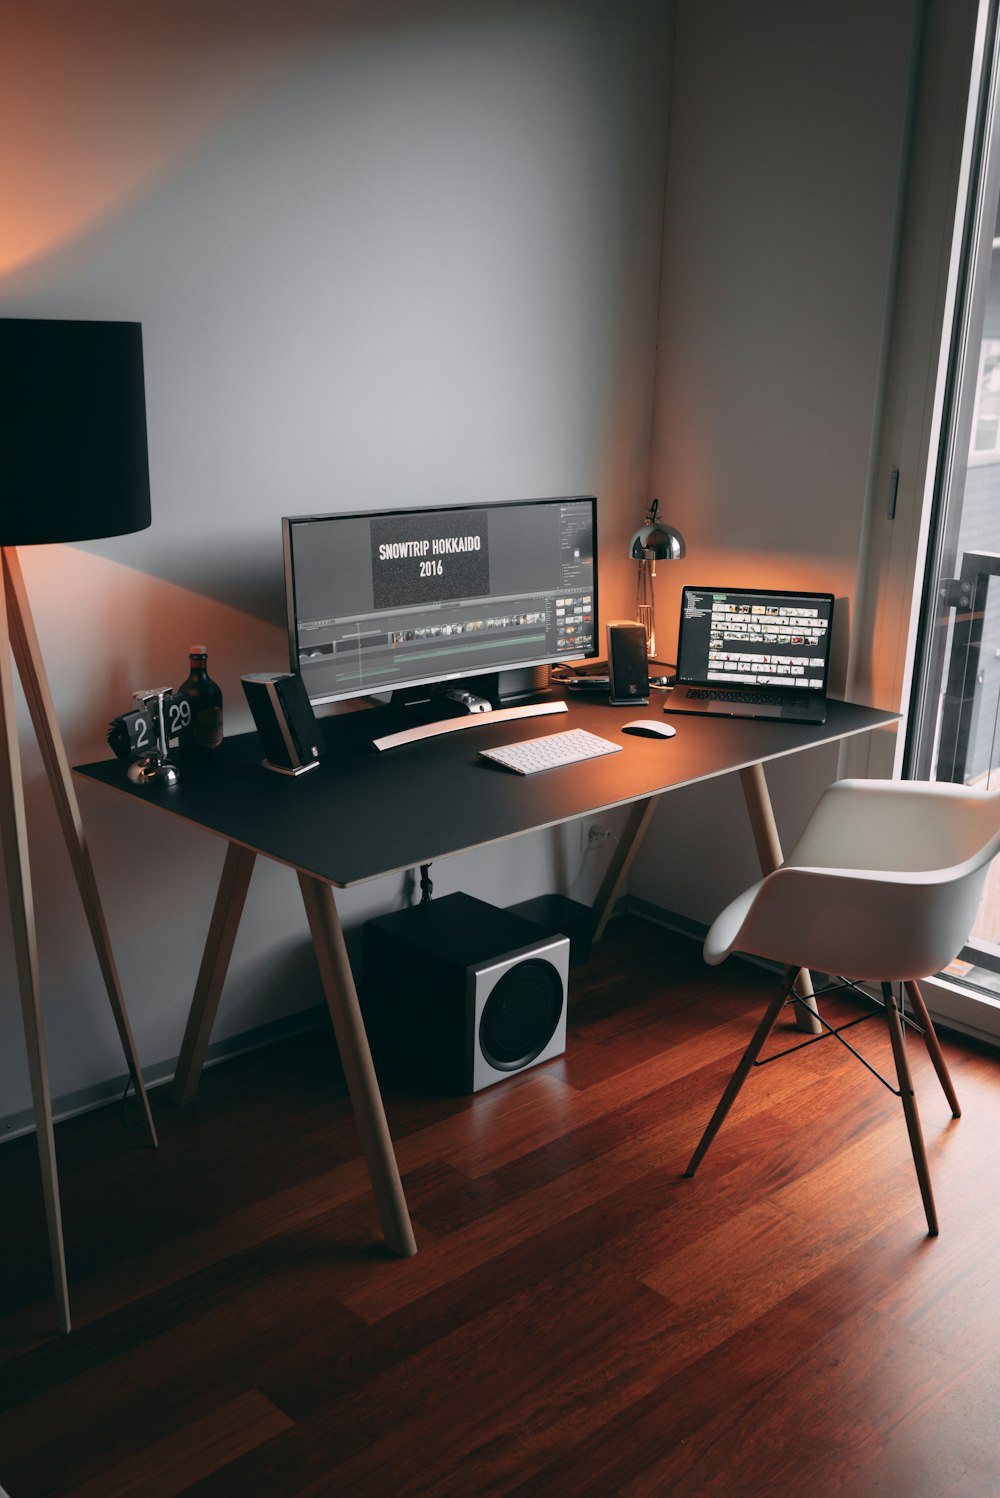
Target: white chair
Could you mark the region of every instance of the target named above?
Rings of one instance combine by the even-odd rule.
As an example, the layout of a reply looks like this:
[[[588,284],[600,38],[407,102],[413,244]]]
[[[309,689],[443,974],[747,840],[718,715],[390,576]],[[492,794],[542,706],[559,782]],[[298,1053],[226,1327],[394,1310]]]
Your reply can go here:
[[[801,968],[839,976],[835,988],[866,982],[880,986],[899,1090],[886,1083],[901,1099],[930,1235],[939,1231],[928,1166],[903,1038],[903,1024],[920,1031],[954,1117],[961,1113],[947,1067],[918,985],[918,979],[941,970],[958,955],[972,927],[990,863],[1000,846],[1000,794],[953,784],[878,780],[843,780],[825,791],[797,845],[782,865],[732,902],[716,919],[705,938],[704,959],[715,966],[734,952],[780,961],[785,969],[781,988],[763,1016],[696,1149],[685,1174],[692,1177],[754,1065],[784,1005],[804,1002],[793,990]],[[859,1056],[840,1032],[860,1020],[834,1028],[820,1018],[823,1031],[800,1045],[834,1036]],[[893,984],[900,983],[911,1001],[917,1024],[898,1006]]]

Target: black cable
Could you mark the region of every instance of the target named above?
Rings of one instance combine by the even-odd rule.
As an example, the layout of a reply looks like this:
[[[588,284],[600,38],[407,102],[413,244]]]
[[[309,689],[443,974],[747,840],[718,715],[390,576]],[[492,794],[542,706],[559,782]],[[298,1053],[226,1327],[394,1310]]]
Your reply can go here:
[[[126,1130],[133,1130],[139,1126],[142,1120],[138,1118],[132,1123],[126,1122],[125,1110],[130,1088],[134,1090],[137,1098],[138,1091],[135,1085],[136,1080],[134,1072],[130,1066],[124,1090],[119,1105],[119,1126]]]

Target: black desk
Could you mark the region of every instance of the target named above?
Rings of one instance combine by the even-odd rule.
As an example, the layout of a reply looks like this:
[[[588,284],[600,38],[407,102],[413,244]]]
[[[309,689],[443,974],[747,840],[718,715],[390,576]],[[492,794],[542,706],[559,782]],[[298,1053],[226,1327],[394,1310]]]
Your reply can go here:
[[[655,697],[646,710],[572,698],[567,714],[492,725],[485,714],[470,729],[380,753],[371,747],[372,738],[401,726],[398,714],[380,707],[324,720],[327,753],[319,768],[294,779],[264,771],[256,733],[227,739],[207,766],[185,766],[180,785],[162,789],[133,786],[116,760],[78,767],[77,774],[169,812],[227,840],[229,846],[173,1085],[175,1100],[188,1103],[196,1090],[255,859],[259,853],[296,870],[386,1240],[402,1256],[416,1250],[332,891],[557,824],[631,804],[629,820],[595,901],[595,939],[599,939],[661,793],[733,771],[739,771],[763,872],[782,860],[762,767],[765,762],[895,722],[892,713],[835,702],[823,727],[685,716],[672,739],[654,740],[620,734],[620,725],[638,716],[660,716],[660,700]],[[480,759],[477,750],[571,728],[583,727],[621,744],[623,752],[529,777],[519,776]]]

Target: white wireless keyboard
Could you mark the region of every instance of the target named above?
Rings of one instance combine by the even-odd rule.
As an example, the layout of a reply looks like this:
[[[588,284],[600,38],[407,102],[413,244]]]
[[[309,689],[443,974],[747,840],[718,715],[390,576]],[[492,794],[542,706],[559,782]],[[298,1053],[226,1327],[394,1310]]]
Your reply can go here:
[[[582,729],[573,729],[497,748],[479,750],[480,755],[520,774],[526,775],[617,752],[623,747]]]

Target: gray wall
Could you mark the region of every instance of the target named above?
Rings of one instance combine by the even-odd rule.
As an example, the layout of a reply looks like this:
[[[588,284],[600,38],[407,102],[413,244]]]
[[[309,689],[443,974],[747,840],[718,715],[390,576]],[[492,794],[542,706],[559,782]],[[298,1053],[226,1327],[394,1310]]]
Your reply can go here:
[[[71,759],[101,755],[103,726],[134,686],[182,678],[188,642],[206,639],[233,729],[246,726],[238,675],[284,664],[277,520],[285,512],[591,490],[601,497],[603,617],[628,616],[633,582],[623,545],[651,492],[688,537],[688,560],[659,570],[660,641],[669,653],[680,583],[725,581],[832,588],[849,623],[863,523],[912,29],[918,1],[682,0],[675,8],[651,0],[361,4],[220,4],[150,16],[105,2],[64,9],[59,29],[23,11],[20,36],[6,36],[0,127],[23,146],[3,200],[19,209],[0,229],[0,313],[141,319],[145,333],[155,522],[148,534],[88,548],[47,548],[24,561]],[[91,790],[82,802],[141,1055],[147,1065],[175,1055],[221,861],[217,842]],[[24,736],[53,1089],[62,1096],[121,1073],[121,1059],[28,731]],[[631,878],[634,895],[704,921],[753,873],[738,788],[720,783],[669,798]],[[274,868],[257,870],[217,1033],[234,1034],[318,999],[292,876]],[[501,903],[552,887],[586,897],[601,867],[570,830],[435,867],[435,891],[464,887]],[[821,754],[774,775],[781,829],[790,837],[836,762]],[[28,1105],[18,1021],[12,997],[0,1016],[0,1083],[6,1116]],[[406,897],[396,879],[359,890],[342,902],[347,926]],[[13,996],[12,962],[2,950],[0,984]]]
[[[281,7],[224,0],[202,7],[132,7],[96,0],[5,17],[0,128],[19,148],[5,170],[0,248],[0,315],[140,319],[144,330],[154,523],[147,533],[113,542],[24,552],[25,573],[71,762],[103,756],[106,721],[127,707],[132,687],[181,681],[191,640],[206,642],[231,731],[249,726],[238,676],[285,665],[279,519],[283,513],[589,491],[599,494],[605,617],[627,609],[625,540],[646,501],[673,11],[658,0],[344,4],[291,0]],[[85,786],[80,798],[141,1059],[150,1067],[176,1054],[223,855],[217,841]],[[53,1094],[64,1099],[120,1075],[123,1064],[26,720],[22,732]],[[274,867],[257,869],[216,1034],[229,1036],[320,1000],[293,876]],[[461,887],[503,902],[559,885],[584,895],[600,871],[575,832],[526,838],[499,853],[459,859],[434,870],[436,892]],[[0,1117],[28,1108],[28,1092],[7,930],[0,930]],[[398,878],[364,888],[341,903],[347,926],[406,897]]]
[[[891,299],[891,249],[917,0],[849,0],[833,6],[792,0],[707,0],[678,6],[671,93],[663,271],[651,488],[689,543],[686,560],[659,568],[657,604],[663,653],[671,659],[681,584],[764,585],[833,591],[838,599],[833,666],[834,688],[842,691],[864,521],[884,322]],[[715,783],[669,798],[653,824],[629,883],[632,894],[697,921],[710,921],[726,901],[758,876],[738,785]],[[781,832],[787,846],[838,767],[835,751],[785,760],[768,773]]]

